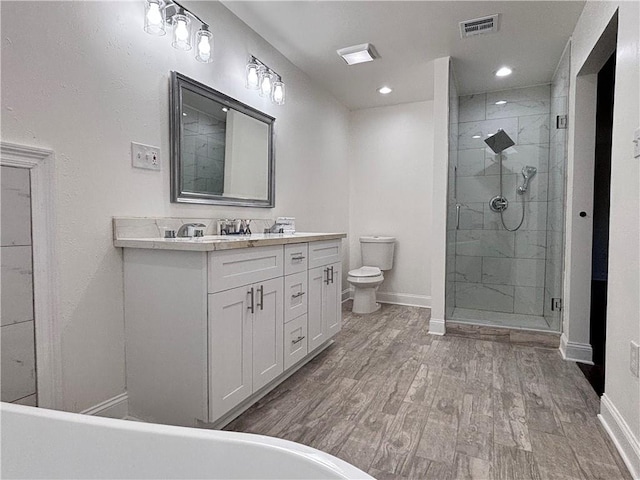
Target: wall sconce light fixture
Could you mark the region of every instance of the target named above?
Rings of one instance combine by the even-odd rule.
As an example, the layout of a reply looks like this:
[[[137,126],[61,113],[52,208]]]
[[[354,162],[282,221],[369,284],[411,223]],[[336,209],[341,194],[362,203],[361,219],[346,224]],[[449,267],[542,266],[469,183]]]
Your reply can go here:
[[[188,51],[192,49],[193,36],[191,27],[194,20],[200,23],[201,27],[195,35],[196,55],[196,60],[203,63],[211,63],[213,59],[213,38],[208,25],[192,12],[173,0],[145,0],[145,15],[144,30],[151,35],[161,36],[166,34],[166,25],[173,26],[172,46],[177,49]]]
[[[281,76],[263,62],[254,56],[251,56],[246,66],[245,73],[245,85],[247,89],[258,90],[259,96],[269,98],[275,105],[284,105],[285,101],[285,86]]]

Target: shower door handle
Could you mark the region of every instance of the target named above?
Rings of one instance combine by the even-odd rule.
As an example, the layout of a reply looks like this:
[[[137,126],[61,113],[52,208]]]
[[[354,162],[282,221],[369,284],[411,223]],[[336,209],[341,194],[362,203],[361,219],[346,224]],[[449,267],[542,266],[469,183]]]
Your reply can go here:
[[[459,230],[460,226],[460,220],[461,204],[456,204],[456,230]]]

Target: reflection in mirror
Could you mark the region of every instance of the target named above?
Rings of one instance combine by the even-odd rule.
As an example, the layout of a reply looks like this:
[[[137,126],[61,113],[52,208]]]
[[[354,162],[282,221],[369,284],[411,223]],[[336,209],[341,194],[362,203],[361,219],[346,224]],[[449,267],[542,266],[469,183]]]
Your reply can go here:
[[[274,119],[223,94],[172,71],[171,94],[172,121],[171,130],[172,152],[172,201],[179,202],[273,207],[274,203],[273,148],[273,125]]]

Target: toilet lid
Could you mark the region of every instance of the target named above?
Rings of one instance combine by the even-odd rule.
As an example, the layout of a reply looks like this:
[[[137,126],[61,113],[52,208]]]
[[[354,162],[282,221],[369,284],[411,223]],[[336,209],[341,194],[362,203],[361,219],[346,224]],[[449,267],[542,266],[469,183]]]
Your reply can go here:
[[[349,271],[348,274],[349,276],[358,277],[373,277],[378,276],[382,273],[380,269],[376,267],[363,266],[361,268]]]

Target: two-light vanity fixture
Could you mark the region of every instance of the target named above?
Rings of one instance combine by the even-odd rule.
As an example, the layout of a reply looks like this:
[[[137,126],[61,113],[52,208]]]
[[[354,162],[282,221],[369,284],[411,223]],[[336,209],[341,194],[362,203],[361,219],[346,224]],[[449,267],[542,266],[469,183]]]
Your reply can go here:
[[[172,46],[177,49],[187,51],[192,50],[192,40],[196,47],[196,60],[203,63],[211,63],[213,59],[213,38],[208,25],[192,12],[174,0],[145,0],[145,11],[144,30],[151,35],[162,36],[166,34],[168,26],[172,28]],[[246,88],[258,90],[261,97],[269,97],[275,105],[285,105],[285,86],[280,76],[263,62],[252,55],[246,67]],[[201,24],[200,29],[193,36],[191,27],[194,21]]]

